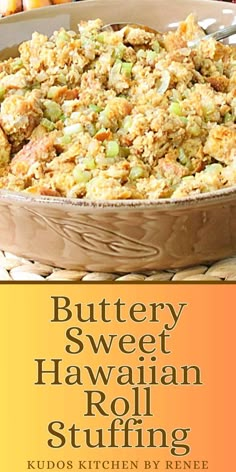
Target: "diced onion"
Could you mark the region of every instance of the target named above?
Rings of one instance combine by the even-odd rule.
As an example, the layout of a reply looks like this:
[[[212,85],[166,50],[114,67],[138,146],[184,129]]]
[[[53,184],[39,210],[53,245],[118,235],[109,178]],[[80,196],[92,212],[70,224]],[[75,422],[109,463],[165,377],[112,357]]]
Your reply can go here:
[[[75,123],[77,124],[73,124],[65,127],[63,131],[64,133],[64,134],[68,135],[72,135],[83,131],[83,128],[81,124],[79,123]]]
[[[170,82],[170,75],[168,71],[164,70],[162,74],[162,76],[159,87],[158,86],[157,93],[158,93],[162,95],[166,92],[169,86]]]

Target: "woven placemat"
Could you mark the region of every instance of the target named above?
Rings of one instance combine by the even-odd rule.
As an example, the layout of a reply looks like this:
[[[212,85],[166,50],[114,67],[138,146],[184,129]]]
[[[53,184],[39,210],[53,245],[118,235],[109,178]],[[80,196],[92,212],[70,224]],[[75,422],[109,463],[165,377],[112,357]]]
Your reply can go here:
[[[32,261],[19,257],[7,252],[0,251],[0,281],[68,281],[72,282],[83,281],[92,281],[96,282],[107,281],[142,281],[140,282],[166,281],[236,281],[236,256],[229,258],[207,265],[200,265],[188,268],[172,270],[152,271],[143,271],[136,273],[127,273],[123,274],[115,273],[106,273],[90,272],[78,270],[69,270],[58,268]]]

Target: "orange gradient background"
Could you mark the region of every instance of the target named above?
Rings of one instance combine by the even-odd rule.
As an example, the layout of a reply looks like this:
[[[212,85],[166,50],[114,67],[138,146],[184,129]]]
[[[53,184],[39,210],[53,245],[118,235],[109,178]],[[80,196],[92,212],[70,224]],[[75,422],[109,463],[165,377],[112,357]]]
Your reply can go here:
[[[78,470],[78,461],[112,460],[129,461],[139,461],[139,470],[144,471],[144,461],[162,461],[157,470],[166,471],[165,461],[208,461],[208,472],[231,472],[235,471],[234,450],[235,391],[235,330],[236,326],[235,285],[184,285],[88,284],[82,285],[38,284],[0,285],[2,324],[1,335],[1,446],[0,471],[5,472],[27,472],[27,461],[73,461],[73,470]],[[37,377],[36,358],[62,358],[62,374],[69,365],[89,365],[96,369],[100,365],[129,365],[133,367],[142,364],[137,359],[142,354],[138,348],[134,354],[121,354],[116,343],[109,355],[101,353],[95,356],[87,345],[83,352],[76,355],[69,354],[64,350],[68,341],[65,335],[66,329],[72,326],[80,327],[84,334],[92,334],[95,340],[101,334],[133,334],[137,340],[146,333],[156,336],[161,333],[164,324],[172,320],[166,309],[160,312],[160,323],[150,323],[148,319],[150,302],[168,302],[176,306],[183,301],[189,305],[184,309],[175,329],[171,331],[167,346],[171,349],[171,354],[161,354],[157,341],[156,349],[157,365],[198,365],[201,369],[203,386],[152,386],[152,418],[142,418],[144,429],[162,427],[169,433],[176,428],[192,428],[185,443],[191,445],[191,451],[187,456],[175,457],[170,453],[170,448],[89,448],[84,446],[76,449],[71,447],[66,432],[67,442],[63,448],[51,449],[46,442],[51,438],[47,428],[50,421],[63,421],[68,429],[74,423],[80,428],[108,428],[114,416],[104,417],[99,415],[94,419],[83,417],[86,408],[84,390],[101,388],[107,395],[107,403],[103,405],[109,411],[109,402],[116,396],[126,397],[130,402],[130,411],[124,419],[133,416],[131,386],[118,386],[114,377],[106,388],[100,383],[94,387],[85,378],[85,386],[50,385],[40,386],[35,385]],[[133,303],[142,302],[147,306],[147,321],[136,324],[127,317],[127,323],[118,323],[114,320],[110,323],[79,323],[75,316],[68,322],[52,323],[53,307],[51,296],[68,296],[72,305],[76,303],[98,303],[104,298],[113,305],[119,297],[126,305],[126,311]],[[145,365],[152,365],[151,355],[145,354]],[[54,471],[61,470],[55,467]]]

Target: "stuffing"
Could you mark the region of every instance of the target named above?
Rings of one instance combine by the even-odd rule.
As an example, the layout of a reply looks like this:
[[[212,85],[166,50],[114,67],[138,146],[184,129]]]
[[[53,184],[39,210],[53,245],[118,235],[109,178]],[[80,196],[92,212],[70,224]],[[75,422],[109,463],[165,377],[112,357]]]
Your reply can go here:
[[[104,31],[101,20],[81,21],[77,31],[67,31],[62,27],[50,37],[35,32],[30,40],[19,45],[19,57],[0,62],[0,188],[50,196],[67,197],[93,200],[183,198],[187,196],[220,189],[236,184],[236,91],[235,48],[212,40],[202,41],[193,49],[188,47],[188,40],[204,37],[204,32],[191,14],[185,21],[181,22],[177,30],[162,34],[133,25],[124,26],[118,31]]]

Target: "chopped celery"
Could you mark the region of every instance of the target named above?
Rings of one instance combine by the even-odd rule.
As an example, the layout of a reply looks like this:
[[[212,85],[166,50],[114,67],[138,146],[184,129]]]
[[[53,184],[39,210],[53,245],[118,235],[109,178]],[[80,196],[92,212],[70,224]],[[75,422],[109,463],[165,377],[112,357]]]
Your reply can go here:
[[[152,45],[153,52],[154,51],[157,53],[161,52],[160,51],[160,45],[158,41],[156,40],[155,40]]]
[[[169,108],[170,113],[172,113],[178,116],[181,116],[182,114],[182,109],[181,105],[177,102],[172,102]]]
[[[0,100],[1,102],[4,98],[6,92],[5,88],[1,87],[0,88]]]
[[[64,30],[63,30],[59,32],[58,35],[59,38],[64,40],[66,41],[70,40],[70,37],[68,33]]]
[[[123,57],[125,50],[126,50],[126,46],[122,43],[119,44],[119,45],[115,47],[114,53],[114,57],[119,60],[120,58],[120,61]]]
[[[129,176],[130,176],[130,179],[134,180],[144,177],[144,168],[140,166],[135,166],[131,168]]]
[[[84,170],[83,171],[79,165],[75,167],[73,171],[73,176],[75,179],[76,183],[86,183],[90,180],[92,175],[90,171]]]
[[[55,102],[50,100],[46,100],[45,103],[44,102],[46,108],[44,113],[46,118],[47,118],[51,121],[55,122],[59,120],[61,118],[62,112],[61,107]]]
[[[96,164],[94,158],[90,157],[85,157],[83,160],[83,165],[87,171],[88,168],[88,170],[92,170],[96,168]]]
[[[41,125],[45,127],[44,128],[48,130],[49,131],[53,131],[51,130],[55,129],[55,127],[54,123],[46,118],[43,118],[41,121]]]
[[[119,146],[118,142],[114,141],[108,141],[106,147],[106,157],[115,157],[119,155]]]
[[[156,59],[158,55],[157,56],[157,52],[149,50],[148,52],[147,50],[147,60],[148,62],[152,62]]]
[[[56,39],[56,44],[59,45],[64,42],[68,42],[70,39],[70,37],[65,30],[63,30],[59,32]]]
[[[77,124],[73,124],[65,127],[63,131],[65,135],[69,135],[69,136],[83,131],[83,126],[79,123],[75,123]]]
[[[181,121],[185,124],[189,123],[188,122],[188,119],[185,117],[181,116],[179,117]]]
[[[121,73],[125,75],[126,77],[130,77],[131,75],[133,64],[128,62],[123,62],[122,65],[121,69]]]
[[[103,44],[105,41],[105,37],[104,33],[99,33],[96,38],[96,39],[98,42]]]
[[[66,134],[65,135],[59,138],[59,142],[60,144],[65,145],[69,144],[71,141],[71,136]]]
[[[101,112],[102,110],[103,109],[99,106],[95,104],[90,104],[89,107],[90,109],[96,112]]]
[[[188,160],[183,148],[179,148],[179,154],[178,158],[180,162],[182,165],[186,165],[188,161]]]
[[[129,115],[127,115],[123,120],[123,128],[127,131],[129,130],[132,125],[132,117]]]

